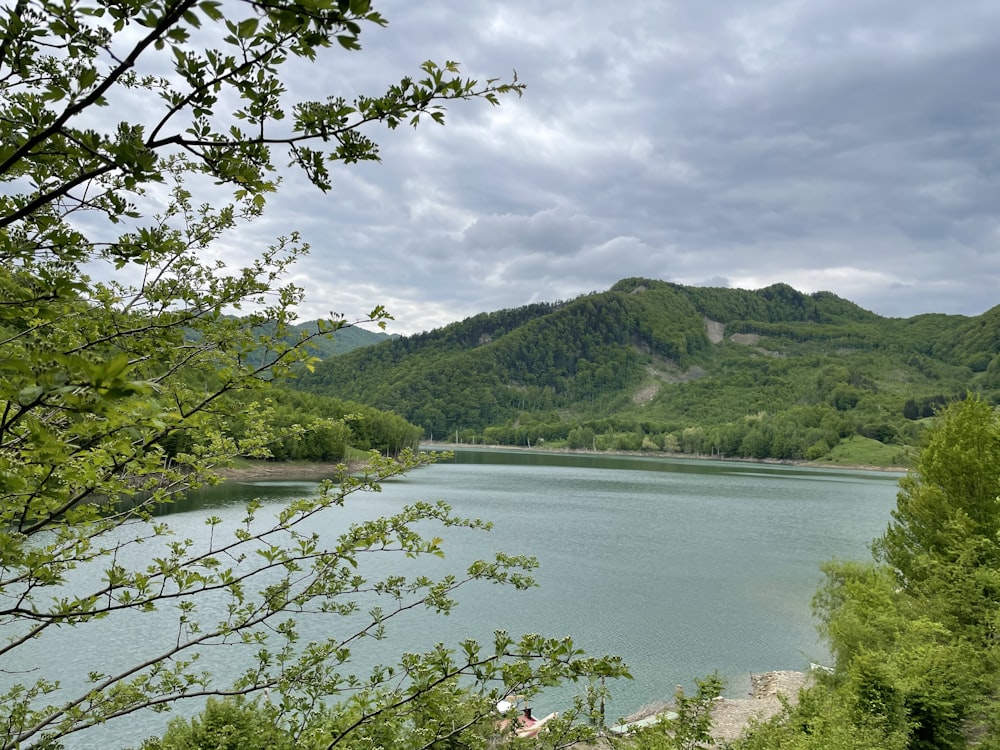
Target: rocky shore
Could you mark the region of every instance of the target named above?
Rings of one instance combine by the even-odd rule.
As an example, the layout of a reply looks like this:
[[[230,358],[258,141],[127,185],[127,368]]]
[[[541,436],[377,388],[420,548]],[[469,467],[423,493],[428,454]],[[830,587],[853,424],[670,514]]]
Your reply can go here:
[[[749,698],[740,699],[728,698],[719,698],[713,707],[712,733],[716,740],[729,741],[737,739],[753,721],[764,721],[780,713],[783,707],[782,698],[792,705],[797,704],[799,690],[808,684],[809,677],[806,673],[794,671],[774,671],[751,676],[751,689]]]
[[[809,685],[811,678],[807,673],[795,671],[771,671],[750,676],[750,690],[747,698],[734,698],[720,697],[715,700],[711,713],[712,718],[711,735],[717,743],[731,742],[741,737],[753,723],[765,721],[779,714],[782,710],[785,702],[791,705],[797,704],[800,689]],[[663,714],[672,714],[672,706],[665,702],[649,704],[623,720],[623,724],[643,724]],[[612,747],[605,743],[598,742],[594,748]]]
[[[289,462],[267,461],[243,462],[236,466],[218,470],[219,476],[226,480],[239,482],[244,481],[294,479],[303,479],[312,480],[333,479],[337,477],[342,465],[334,462]]]
[[[808,685],[811,679],[807,673],[796,671],[771,671],[750,676],[750,690],[747,698],[718,697],[712,707],[712,737],[717,742],[730,742],[739,738],[752,723],[768,720],[781,712],[785,701],[791,706],[797,704],[800,689]],[[663,714],[672,712],[672,706],[665,702],[649,704],[622,721],[626,724],[640,723]],[[599,743],[597,747],[605,747]]]

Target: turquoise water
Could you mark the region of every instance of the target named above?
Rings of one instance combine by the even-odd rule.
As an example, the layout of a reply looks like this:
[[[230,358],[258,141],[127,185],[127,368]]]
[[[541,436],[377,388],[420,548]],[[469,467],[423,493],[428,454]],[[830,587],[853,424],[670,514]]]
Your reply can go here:
[[[873,472],[809,469],[757,464],[476,450],[456,452],[456,460],[427,467],[385,484],[381,493],[360,496],[316,522],[316,531],[332,539],[352,521],[389,513],[407,502],[445,500],[460,515],[493,520],[492,532],[432,532],[445,537],[445,560],[416,563],[385,555],[371,557],[372,572],[453,572],[498,550],[538,557],[537,587],[524,593],[487,585],[462,589],[459,608],[448,618],[418,612],[390,626],[387,640],[359,648],[355,662],[362,673],[375,662],[391,662],[398,653],[471,637],[488,642],[494,629],[572,637],[590,654],[620,654],[629,663],[634,679],[610,684],[609,719],[624,715],[647,703],[670,698],[676,684],[689,686],[695,678],[717,671],[727,680],[729,694],[745,694],[749,673],[775,669],[802,669],[828,658],[810,615],[810,600],[821,579],[819,563],[832,558],[867,558],[869,541],[884,530],[895,501],[897,475]],[[175,640],[177,627],[166,613],[104,620],[50,641],[4,668],[39,668],[71,683],[90,670],[127,662]],[[181,536],[204,542],[209,531],[203,520],[209,513],[238,524],[245,500],[261,496],[270,508],[314,490],[313,482],[230,483],[190,498],[167,518]],[[137,747],[143,736],[161,732],[170,715],[142,714],[69,739],[67,748]],[[205,665],[222,674],[238,672],[237,651],[206,652]],[[537,713],[563,709],[570,692],[556,690],[539,701]],[[320,634],[347,624],[326,615],[305,624]],[[141,547],[127,554],[148,555]]]
[[[469,594],[467,627],[500,623],[509,630],[572,635],[588,652],[620,654],[631,664],[634,681],[614,684],[611,707],[624,715],[645,703],[670,697],[676,684],[690,685],[693,679],[716,670],[728,680],[730,694],[744,694],[749,673],[775,669],[805,669],[810,662],[826,662],[828,653],[817,638],[809,603],[821,579],[820,562],[833,558],[867,558],[869,541],[884,530],[895,501],[897,476],[873,472],[849,472],[721,462],[483,453],[457,453],[457,463],[432,468],[434,495],[448,501],[459,513],[493,519],[492,547],[538,556],[541,563],[537,590],[509,595],[487,590]]]

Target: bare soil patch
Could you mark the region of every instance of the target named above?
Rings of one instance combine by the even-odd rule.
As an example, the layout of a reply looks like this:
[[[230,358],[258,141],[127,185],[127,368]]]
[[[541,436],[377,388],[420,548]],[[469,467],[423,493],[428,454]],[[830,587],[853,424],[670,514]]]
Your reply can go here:
[[[232,481],[299,479],[320,480],[325,479],[336,479],[344,468],[344,464],[329,462],[283,462],[258,461],[250,463],[243,463],[238,466],[225,468],[218,471],[219,475],[225,480]],[[357,468],[352,465],[347,468]]]
[[[706,332],[710,342],[717,345],[723,341],[725,329],[725,324],[705,318]]]
[[[633,396],[633,402],[639,405],[643,405],[650,402],[655,397],[659,391],[661,386],[661,382],[654,382],[638,390]]]

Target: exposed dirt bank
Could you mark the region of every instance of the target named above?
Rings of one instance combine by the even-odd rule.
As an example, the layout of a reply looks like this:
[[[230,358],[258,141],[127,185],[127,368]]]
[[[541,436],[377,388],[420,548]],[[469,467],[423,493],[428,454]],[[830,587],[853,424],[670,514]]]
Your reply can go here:
[[[344,465],[338,463],[312,462],[286,462],[257,461],[242,463],[238,466],[218,470],[219,475],[226,480],[237,481],[276,479],[336,479]],[[349,467],[353,469],[360,468],[359,464]]]

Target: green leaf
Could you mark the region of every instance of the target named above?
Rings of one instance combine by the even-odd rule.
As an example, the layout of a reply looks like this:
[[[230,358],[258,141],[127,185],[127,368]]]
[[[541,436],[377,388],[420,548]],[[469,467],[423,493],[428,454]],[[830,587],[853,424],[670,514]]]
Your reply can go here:
[[[224,15],[221,9],[221,2],[217,2],[216,0],[204,0],[197,5],[201,11],[211,20],[216,22],[222,20]]]
[[[237,27],[237,36],[242,39],[251,39],[256,32],[259,25],[259,19],[252,17],[240,21]]]
[[[87,67],[81,71],[78,79],[79,87],[82,90],[88,89],[97,79],[97,70],[93,67]]]

